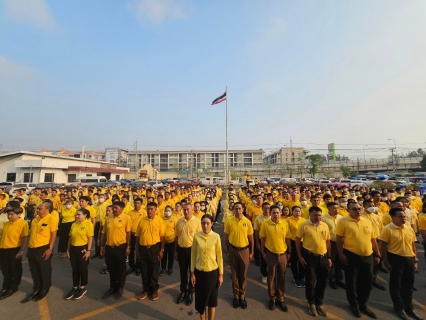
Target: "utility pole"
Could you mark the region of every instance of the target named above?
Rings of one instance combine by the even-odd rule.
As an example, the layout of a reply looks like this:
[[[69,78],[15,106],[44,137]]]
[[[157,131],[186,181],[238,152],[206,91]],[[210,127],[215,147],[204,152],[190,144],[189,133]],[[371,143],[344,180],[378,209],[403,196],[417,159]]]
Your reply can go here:
[[[394,154],[394,150],[396,149],[392,148],[390,149],[392,153],[392,157],[393,171],[396,171],[395,161]]]

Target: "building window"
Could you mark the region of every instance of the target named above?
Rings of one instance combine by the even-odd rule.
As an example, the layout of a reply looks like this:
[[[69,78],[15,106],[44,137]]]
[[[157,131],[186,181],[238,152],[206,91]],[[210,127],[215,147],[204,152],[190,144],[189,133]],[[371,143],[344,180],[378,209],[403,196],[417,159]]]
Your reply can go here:
[[[54,182],[54,173],[45,173],[44,180],[44,182]]]
[[[8,182],[15,182],[16,180],[16,173],[7,173],[6,180]]]
[[[68,174],[68,182],[74,182],[76,179],[77,175],[75,174]]]
[[[32,183],[33,181],[33,173],[24,173],[24,181],[22,182]]]

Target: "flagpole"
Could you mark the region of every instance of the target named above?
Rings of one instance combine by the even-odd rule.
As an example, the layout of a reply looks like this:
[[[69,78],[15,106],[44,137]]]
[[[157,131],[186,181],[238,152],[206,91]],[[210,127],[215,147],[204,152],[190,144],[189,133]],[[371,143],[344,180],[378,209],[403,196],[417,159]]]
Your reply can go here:
[[[227,85],[226,87],[226,156],[225,161],[226,165],[225,182],[227,185],[229,182],[229,176],[228,159],[228,110],[227,106],[228,98],[227,89]]]

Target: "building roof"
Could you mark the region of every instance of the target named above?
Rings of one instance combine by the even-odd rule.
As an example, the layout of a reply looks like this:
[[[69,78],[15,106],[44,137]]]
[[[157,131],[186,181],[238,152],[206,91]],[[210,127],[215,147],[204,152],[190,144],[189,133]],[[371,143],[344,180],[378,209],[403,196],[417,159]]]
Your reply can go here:
[[[129,151],[128,154],[176,154],[180,154],[187,153],[185,154],[210,153],[226,153],[226,150],[181,150],[176,151],[158,150],[154,150],[152,151]],[[260,153],[258,152],[264,153],[264,149],[252,149],[250,150],[228,150],[228,153]]]
[[[68,160],[85,162],[98,163],[104,164],[107,162],[103,161],[100,161],[87,159],[83,158],[84,159],[78,158],[71,158],[67,156],[62,156],[37,152],[24,151],[20,150],[21,151],[17,151],[6,153],[0,154],[0,158],[9,157],[7,156],[24,155],[24,154],[29,155],[43,157],[55,158],[60,159]]]
[[[108,168],[97,168],[93,167],[77,166],[68,166],[68,171],[76,171],[87,172],[106,173],[126,173],[129,171],[124,169]]]

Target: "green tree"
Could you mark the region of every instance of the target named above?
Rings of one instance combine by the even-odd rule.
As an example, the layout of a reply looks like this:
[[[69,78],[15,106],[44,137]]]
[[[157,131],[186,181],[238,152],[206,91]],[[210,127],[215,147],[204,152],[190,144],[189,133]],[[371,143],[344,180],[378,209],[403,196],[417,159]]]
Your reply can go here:
[[[323,172],[325,176],[325,177],[330,178],[332,178],[334,173],[334,170],[332,169],[324,169]]]
[[[426,169],[426,155],[424,157],[423,155],[423,159],[420,161],[420,163],[422,169]]]
[[[340,170],[343,176],[344,177],[346,178],[350,176],[352,169],[349,167],[345,166],[341,165],[343,166],[340,166]]]
[[[306,157],[310,162],[310,167],[311,165],[310,171],[312,175],[312,177],[315,177],[315,174],[317,174],[319,170],[319,168],[324,162],[324,158],[322,155],[318,154],[314,154]]]

